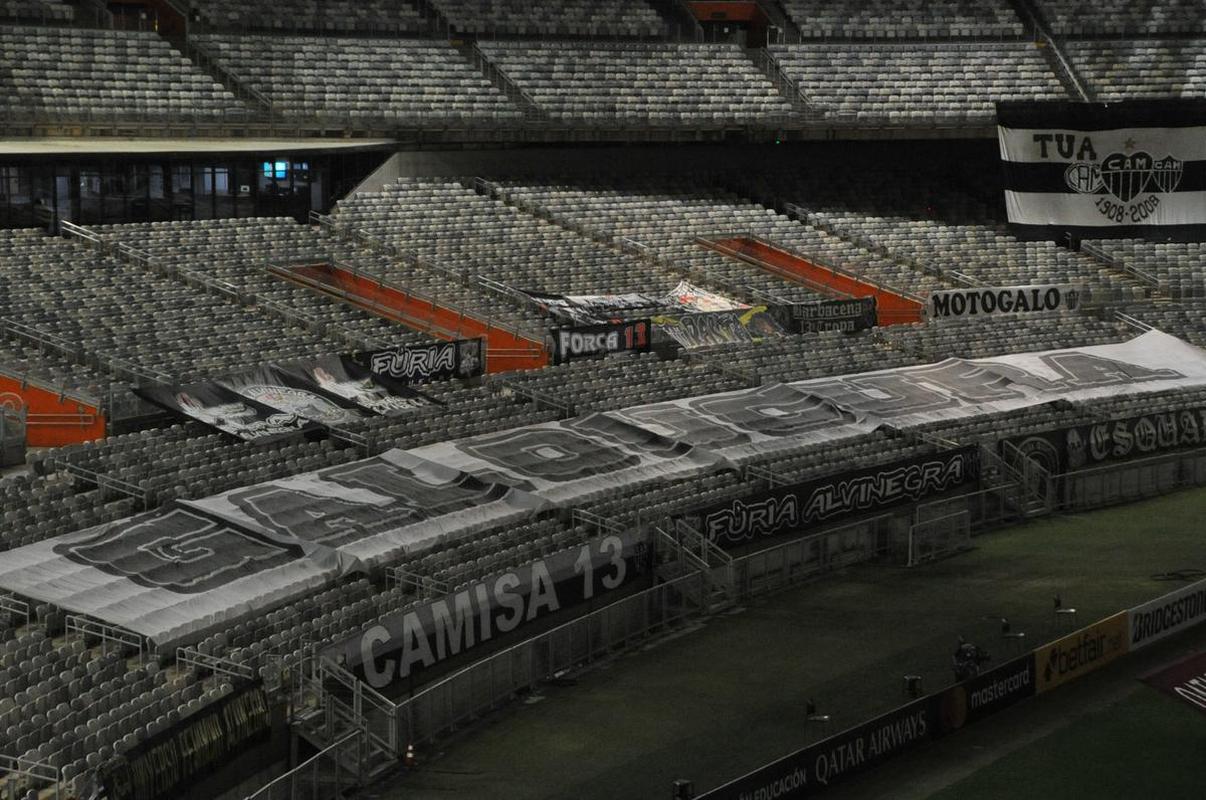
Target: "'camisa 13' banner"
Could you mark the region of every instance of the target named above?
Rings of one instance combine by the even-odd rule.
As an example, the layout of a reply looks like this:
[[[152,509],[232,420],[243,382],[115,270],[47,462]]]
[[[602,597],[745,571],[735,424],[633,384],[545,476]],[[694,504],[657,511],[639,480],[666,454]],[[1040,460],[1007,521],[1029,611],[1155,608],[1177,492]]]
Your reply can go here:
[[[1155,100],[1100,104],[1052,102],[1003,102],[997,104],[998,128],[1008,220],[1016,233],[1027,238],[1061,238],[1066,232],[1086,239],[1159,235],[1181,238],[1206,234],[1206,100]]]

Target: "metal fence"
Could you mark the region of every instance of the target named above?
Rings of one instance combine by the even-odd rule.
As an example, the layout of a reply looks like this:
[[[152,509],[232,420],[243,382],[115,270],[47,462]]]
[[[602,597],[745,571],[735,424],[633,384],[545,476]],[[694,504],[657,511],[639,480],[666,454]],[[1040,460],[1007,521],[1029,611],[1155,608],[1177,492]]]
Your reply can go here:
[[[254,793],[248,796],[245,800],[335,800],[342,797],[344,792],[359,785],[348,768],[349,764],[358,763],[364,738],[363,732],[355,731],[345,736],[288,772],[276,778]]]
[[[495,654],[448,677],[399,704],[396,710],[401,740],[416,745],[428,743],[511,701],[518,693],[536,688],[540,683],[584,663],[616,653],[652,635],[679,626],[700,613],[699,598],[706,591],[702,574],[693,574],[641,591]]]
[[[1102,466],[1051,476],[1052,494],[1058,511],[1074,512],[1141,500],[1169,493],[1178,490],[1206,485],[1206,448]]]

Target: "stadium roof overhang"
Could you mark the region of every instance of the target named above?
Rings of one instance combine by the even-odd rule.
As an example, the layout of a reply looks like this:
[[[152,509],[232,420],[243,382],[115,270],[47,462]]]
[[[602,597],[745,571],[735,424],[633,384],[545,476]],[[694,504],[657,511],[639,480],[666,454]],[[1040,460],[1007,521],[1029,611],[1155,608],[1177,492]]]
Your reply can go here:
[[[28,156],[43,157],[52,156],[133,155],[171,155],[254,153],[325,153],[392,149],[397,143],[394,139],[374,139],[290,138],[126,138],[104,137],[56,137],[31,139],[0,139],[0,156]]]

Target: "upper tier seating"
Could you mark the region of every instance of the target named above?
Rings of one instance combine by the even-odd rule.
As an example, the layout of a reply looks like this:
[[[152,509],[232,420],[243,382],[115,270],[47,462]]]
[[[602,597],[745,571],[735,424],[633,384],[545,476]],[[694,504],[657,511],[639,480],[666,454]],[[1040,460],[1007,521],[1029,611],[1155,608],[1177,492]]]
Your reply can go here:
[[[1174,298],[1195,297],[1206,297],[1206,244],[1179,242],[1159,243],[1136,239],[1110,239],[1085,243],[1100,249],[1122,266],[1136,268],[1154,277],[1168,294]]]
[[[516,3],[511,0],[433,0],[433,4],[446,18],[454,31],[466,33],[543,36],[661,36],[666,25],[654,9],[642,0],[543,0],[537,3]]]
[[[1074,36],[1084,34],[1132,34],[1147,35],[1167,33],[1193,33],[1206,31],[1206,18],[1199,0],[1097,0],[1089,4],[1082,0],[1040,0],[1036,3],[1054,34]]]
[[[91,229],[107,241],[124,243],[144,252],[163,265],[193,271],[231,283],[242,292],[273,303],[302,316],[322,323],[328,336],[344,338],[358,349],[430,341],[429,337],[309,289],[296,286],[268,272],[268,265],[286,266],[298,263],[324,263],[332,256],[347,255],[347,250],[320,235],[316,228],[301,225],[290,218],[257,218],[133,224],[112,226],[95,226]]]
[[[0,0],[0,19],[47,23],[62,22],[69,22],[74,19],[75,9],[67,3],[60,0]]]
[[[996,100],[1065,100],[1069,98],[1061,83],[1031,42],[934,45],[906,44],[810,44],[773,46],[769,48],[789,77],[796,80],[802,92],[828,119],[858,121],[882,121],[892,124],[939,124],[952,121],[993,122]]]
[[[492,42],[478,45],[491,61],[551,117],[583,123],[647,124],[652,125],[753,123],[789,113],[792,107],[738,47],[730,45],[680,44],[581,44],[569,42]]]
[[[1067,41],[1064,46],[1069,60],[1094,92],[1099,102],[1116,102],[1134,98],[1201,97],[1206,93],[1206,39],[1167,39],[1157,40]]]
[[[973,0],[865,0],[855,3],[838,0],[784,0],[783,6],[806,38],[871,38],[1004,37],[1021,36],[1024,30],[1021,20],[1006,1],[985,2]]]
[[[390,33],[415,33],[425,30],[425,21],[415,4],[409,0],[272,0],[249,3],[238,0],[191,0],[191,6],[199,11],[203,22],[212,29],[337,32]]]
[[[376,120],[422,124],[470,119],[519,118],[522,113],[448,44],[421,40],[331,38],[284,36],[234,36],[210,35],[196,37],[222,64],[271,101],[276,114],[341,118],[363,124]]]
[[[0,260],[0,276],[9,291],[0,297],[0,316],[77,345],[103,366],[116,359],[144,370],[184,381],[203,378],[221,372],[271,361],[342,352],[347,346],[285,322],[263,311],[246,308],[180,282],[145,271],[63,239],[44,238],[13,249]]]
[[[532,185],[524,182],[505,183],[507,195],[520,203],[534,205],[553,218],[597,234],[630,238],[685,269],[703,273],[720,286],[734,287],[737,292],[778,302],[808,302],[824,298],[813,290],[700,246],[695,238],[753,233],[842,271],[864,275],[886,285],[914,290],[944,285],[905,266],[809,226],[800,224],[729,193],[678,178],[616,189],[577,184]]]
[[[570,231],[483,196],[453,181],[400,180],[381,193],[363,193],[340,202],[335,215],[338,221],[387,240],[440,266],[487,277],[517,289],[560,294],[595,294],[669,291],[680,279]]]
[[[211,117],[245,110],[230,92],[192,64],[155,33],[145,32],[4,26],[0,34],[0,114],[36,113],[41,116],[70,119],[113,118],[178,118]]]

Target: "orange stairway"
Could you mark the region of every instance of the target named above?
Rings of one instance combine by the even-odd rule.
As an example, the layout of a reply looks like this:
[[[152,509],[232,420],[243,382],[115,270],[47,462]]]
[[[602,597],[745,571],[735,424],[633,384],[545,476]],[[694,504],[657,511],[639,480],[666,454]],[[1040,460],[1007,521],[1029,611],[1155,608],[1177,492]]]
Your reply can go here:
[[[106,435],[106,420],[98,407],[92,402],[70,396],[57,390],[40,385],[35,382],[0,371],[0,405],[25,414],[26,445],[30,447],[57,447],[100,439]]]
[[[868,280],[850,275],[764,240],[747,236],[718,239],[698,238],[697,244],[723,254],[746,262],[784,278],[801,284],[821,294],[838,298],[858,298],[872,296],[876,298],[879,326],[921,322],[924,303],[919,299]]]
[[[487,371],[493,373],[544,367],[550,362],[544,343],[491,320],[483,320],[445,303],[441,303],[384,282],[374,276],[330,263],[268,267],[273,274],[297,284],[334,297],[375,314],[444,340],[486,338]]]

